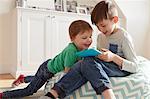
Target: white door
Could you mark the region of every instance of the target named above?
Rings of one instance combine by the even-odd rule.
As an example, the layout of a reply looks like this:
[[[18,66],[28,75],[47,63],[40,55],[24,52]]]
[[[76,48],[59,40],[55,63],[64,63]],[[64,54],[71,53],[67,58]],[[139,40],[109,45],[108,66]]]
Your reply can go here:
[[[22,12],[22,26],[21,24],[22,29],[21,38],[22,36],[21,40],[22,44],[21,48],[22,58],[22,70],[25,72],[33,73],[32,72],[37,70],[40,64],[44,62],[46,58],[45,40],[46,36],[46,30],[45,28],[47,23],[46,20],[46,15],[42,13],[32,12]]]
[[[51,27],[52,25],[51,30],[51,32],[47,32],[51,34],[51,39],[49,39],[49,42],[53,42],[51,44],[51,52],[52,50],[51,55],[53,57],[60,53],[68,44],[70,41],[68,30],[71,20],[70,22],[71,19],[69,18],[68,20],[67,18],[63,16],[55,15],[53,14],[51,17],[51,24],[52,22]]]
[[[50,45],[49,44],[49,48],[48,48],[51,54],[50,56],[54,57],[55,56],[61,52],[68,44],[68,43],[72,41],[70,41],[69,32],[69,27],[72,22],[76,20],[82,19],[88,21],[89,21],[90,16],[89,18],[89,16],[84,16],[86,17],[79,16],[74,14],[74,15],[62,13],[60,14],[55,13],[51,13],[50,19],[49,23],[51,20],[51,25],[48,25],[52,27],[51,28],[50,32],[46,32],[50,34],[48,35],[51,36],[51,39],[47,39]]]

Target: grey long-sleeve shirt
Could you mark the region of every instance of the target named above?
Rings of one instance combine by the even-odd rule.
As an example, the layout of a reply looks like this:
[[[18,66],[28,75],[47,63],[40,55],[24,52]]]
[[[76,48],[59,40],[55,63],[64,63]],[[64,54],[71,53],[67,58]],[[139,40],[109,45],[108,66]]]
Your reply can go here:
[[[97,42],[97,49],[105,48],[108,49],[114,53],[124,58],[122,66],[122,70],[128,71],[129,72],[134,73],[138,71],[138,61],[134,50],[133,45],[132,39],[128,32],[124,30],[125,29],[119,27],[117,32],[112,34],[113,35],[107,36],[105,36],[105,35],[101,33],[98,35]]]

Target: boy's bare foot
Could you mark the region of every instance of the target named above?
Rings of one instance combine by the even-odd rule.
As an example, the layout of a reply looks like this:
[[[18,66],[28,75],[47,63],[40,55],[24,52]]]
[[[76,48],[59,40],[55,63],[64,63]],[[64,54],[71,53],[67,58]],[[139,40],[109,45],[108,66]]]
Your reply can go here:
[[[109,89],[105,90],[102,94],[104,97],[104,99],[116,99],[115,95],[114,94],[112,89]]]
[[[57,91],[53,90],[52,88],[50,92],[56,99],[58,96],[58,95]]]

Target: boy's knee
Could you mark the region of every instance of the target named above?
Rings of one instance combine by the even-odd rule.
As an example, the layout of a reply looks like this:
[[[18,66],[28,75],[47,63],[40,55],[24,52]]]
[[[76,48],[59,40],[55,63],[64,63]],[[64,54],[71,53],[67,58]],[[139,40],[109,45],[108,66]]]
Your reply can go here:
[[[82,64],[83,65],[88,65],[96,63],[94,62],[94,60],[95,62],[94,57],[87,57],[83,59]]]
[[[83,69],[86,68],[91,68],[94,64],[95,66],[95,62],[94,57],[86,57],[81,64],[81,66]]]

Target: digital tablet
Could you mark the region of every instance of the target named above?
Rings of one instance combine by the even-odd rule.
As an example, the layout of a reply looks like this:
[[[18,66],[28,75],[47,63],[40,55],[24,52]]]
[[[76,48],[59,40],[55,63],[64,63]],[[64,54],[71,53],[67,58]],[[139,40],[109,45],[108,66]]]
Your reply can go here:
[[[95,56],[96,56],[102,53],[102,52],[98,50],[93,48],[88,48],[90,49],[87,49],[77,52],[76,55],[82,57]]]

